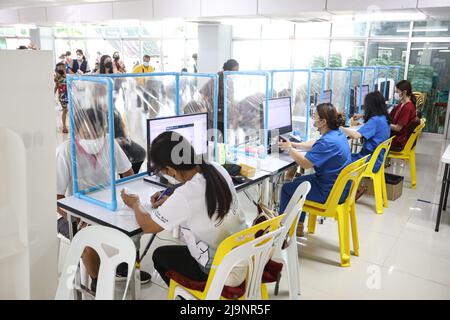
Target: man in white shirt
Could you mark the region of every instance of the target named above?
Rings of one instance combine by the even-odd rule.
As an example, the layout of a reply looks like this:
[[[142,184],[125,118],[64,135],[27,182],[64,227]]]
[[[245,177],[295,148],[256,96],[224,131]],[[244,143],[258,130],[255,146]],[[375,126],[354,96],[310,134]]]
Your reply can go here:
[[[75,114],[76,146],[77,180],[79,189],[82,190],[99,185],[110,184],[112,179],[116,179],[110,175],[109,147],[107,132],[106,117],[100,109],[87,109],[81,110]],[[56,155],[57,179],[57,200],[73,195],[72,182],[72,158],[71,145],[70,141],[65,141],[57,148]],[[92,290],[96,287],[96,283],[100,262],[98,254],[92,249],[88,247],[85,250],[82,258],[87,270],[93,281],[91,286]],[[114,142],[116,169],[117,173],[124,177],[134,175],[130,161],[118,144]],[[58,212],[61,216],[58,220],[58,232],[69,239],[69,228],[66,211],[58,207]],[[146,279],[150,280],[150,275],[146,275],[141,273],[142,281]],[[117,273],[123,274],[123,269]],[[76,231],[76,224],[73,229]]]

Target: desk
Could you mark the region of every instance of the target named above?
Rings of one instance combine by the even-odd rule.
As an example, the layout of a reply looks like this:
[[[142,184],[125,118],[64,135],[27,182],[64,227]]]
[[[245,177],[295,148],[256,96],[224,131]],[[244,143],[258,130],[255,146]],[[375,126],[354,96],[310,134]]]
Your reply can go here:
[[[438,232],[439,230],[440,222],[441,218],[442,210],[446,211],[448,196],[450,184],[450,172],[449,168],[450,160],[450,144],[446,149],[444,153],[441,158],[441,162],[446,165],[445,166],[442,181],[441,191],[439,204],[437,218],[436,217],[436,222],[435,231]]]

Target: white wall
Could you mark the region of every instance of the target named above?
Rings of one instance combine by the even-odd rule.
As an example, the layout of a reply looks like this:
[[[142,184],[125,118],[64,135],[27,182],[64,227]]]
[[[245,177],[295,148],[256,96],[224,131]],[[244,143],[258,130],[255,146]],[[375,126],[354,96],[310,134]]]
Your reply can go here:
[[[19,18],[18,11],[16,10],[0,10],[0,24],[12,24],[19,23]]]
[[[258,0],[258,14],[264,15],[275,14],[285,15],[302,14],[308,12],[317,12],[324,11],[326,7],[326,0],[317,0],[313,1],[309,0],[276,0],[278,1],[270,0]]]
[[[19,50],[0,50],[0,94],[2,101],[0,124],[1,144],[0,163],[4,172],[0,172],[0,194],[7,195],[0,198],[0,299],[53,299],[56,291],[57,276],[56,249],[56,197],[55,147],[56,143],[55,128],[55,115],[53,92],[53,57],[51,51]],[[4,255],[5,247],[9,252]]]
[[[415,9],[417,6],[417,0],[394,0],[396,1],[388,0],[356,0],[358,1],[350,0],[327,0],[327,10],[331,12],[348,11],[364,12],[369,11],[371,12],[377,9],[384,10],[409,9]]]
[[[148,20],[153,18],[153,0],[142,0],[141,1],[113,2],[113,19],[131,19]]]
[[[154,6],[154,18],[158,19],[161,18],[180,18],[197,17],[201,16],[201,0],[186,0],[182,1],[176,0],[153,0]]]
[[[231,58],[231,49],[232,43],[231,26],[223,25],[199,25],[198,34],[199,47],[198,54],[198,72],[213,73],[222,70],[223,63],[227,60]]]
[[[226,16],[244,16],[257,15],[257,9],[258,7],[257,0],[202,0],[201,5],[201,14],[203,17]]]

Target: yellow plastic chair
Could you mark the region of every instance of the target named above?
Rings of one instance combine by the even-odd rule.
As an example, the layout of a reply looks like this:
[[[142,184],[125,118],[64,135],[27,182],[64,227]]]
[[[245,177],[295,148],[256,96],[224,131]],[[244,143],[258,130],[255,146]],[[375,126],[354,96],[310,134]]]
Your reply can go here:
[[[374,192],[374,196],[376,204],[376,214],[383,214],[383,206],[387,208],[388,207],[388,203],[386,187],[385,176],[384,164],[390,149],[391,144],[394,137],[392,137],[387,140],[381,143],[374,151],[366,169],[363,173],[362,178],[366,177],[371,179],[373,183]],[[382,163],[380,169],[374,174],[373,169],[380,154],[384,149],[384,154]]]
[[[325,203],[324,204],[308,200],[305,201],[302,211],[309,212],[308,225],[308,233],[312,235],[315,231],[317,216],[328,217],[336,219],[338,223],[341,262],[341,266],[345,267],[350,266],[350,244],[349,221],[349,214],[350,216],[353,242],[353,248],[355,257],[359,255],[359,245],[357,229],[355,201],[356,193],[364,171],[368,165],[367,160],[369,156],[366,156],[350,164],[341,171]],[[338,204],[345,187],[350,180],[352,182],[348,197],[342,204]]]
[[[245,281],[245,292],[238,300],[253,300],[268,299],[268,294],[266,286],[262,281],[262,277],[265,266],[273,253],[274,246],[283,230],[282,222],[286,215],[281,215],[234,234],[222,241],[217,250],[212,265],[205,287],[204,291],[199,291],[188,288],[171,279],[169,288],[168,299],[173,300],[176,296],[181,296],[187,299],[210,300],[226,299],[221,294],[227,278],[234,266],[243,261],[247,261],[247,275]],[[264,229],[264,234],[259,237],[255,237],[256,233]]]
[[[421,118],[421,123],[415,128],[413,132],[410,136],[403,150],[398,152],[391,150],[388,156],[389,158],[400,159],[407,161],[409,161],[410,168],[411,184],[411,188],[414,189],[416,188],[416,166],[415,151],[419,137],[422,131],[425,126],[425,120]]]

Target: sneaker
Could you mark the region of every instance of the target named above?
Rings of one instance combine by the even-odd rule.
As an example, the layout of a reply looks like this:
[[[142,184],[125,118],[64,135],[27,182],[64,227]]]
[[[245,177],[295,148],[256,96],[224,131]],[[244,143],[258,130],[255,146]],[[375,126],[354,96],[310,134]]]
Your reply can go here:
[[[116,280],[119,281],[125,281],[127,278],[128,268],[126,264],[123,263],[119,265],[116,272]],[[146,272],[141,270],[140,273],[140,279],[141,285],[149,283],[151,280],[151,276],[150,274]]]
[[[297,237],[304,237],[304,223],[302,222],[298,222],[296,233]]]

